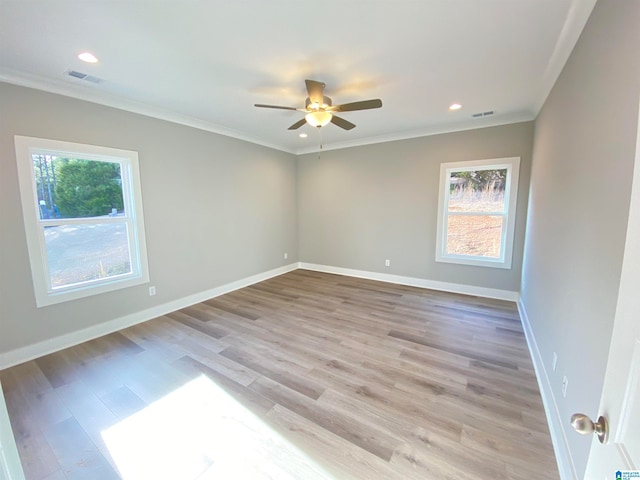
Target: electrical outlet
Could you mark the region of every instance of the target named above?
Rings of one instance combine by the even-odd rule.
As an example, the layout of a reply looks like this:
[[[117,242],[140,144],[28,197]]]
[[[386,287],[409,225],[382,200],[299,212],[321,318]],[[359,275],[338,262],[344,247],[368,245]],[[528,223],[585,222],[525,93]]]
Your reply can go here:
[[[285,260],[288,259],[288,254],[286,251],[284,254],[284,258]]]
[[[563,377],[562,388],[562,393],[563,397],[566,397],[568,384],[568,380],[566,376]]]
[[[555,372],[556,370],[558,358],[556,351],[555,353],[554,351],[553,356],[552,367],[552,371]]]
[[[156,295],[156,287],[154,286],[150,286],[149,289],[149,295],[152,296]]]
[[[390,267],[390,260],[388,259],[385,260],[385,265],[386,267]]]

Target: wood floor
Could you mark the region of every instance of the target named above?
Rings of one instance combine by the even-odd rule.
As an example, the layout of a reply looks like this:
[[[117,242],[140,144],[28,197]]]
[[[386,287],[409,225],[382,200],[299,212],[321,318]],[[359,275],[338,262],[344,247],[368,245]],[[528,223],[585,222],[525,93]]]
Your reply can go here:
[[[311,479],[559,479],[535,376],[515,304],[302,270],[298,270],[77,346],[0,372],[8,409],[27,479],[201,479],[218,478]]]

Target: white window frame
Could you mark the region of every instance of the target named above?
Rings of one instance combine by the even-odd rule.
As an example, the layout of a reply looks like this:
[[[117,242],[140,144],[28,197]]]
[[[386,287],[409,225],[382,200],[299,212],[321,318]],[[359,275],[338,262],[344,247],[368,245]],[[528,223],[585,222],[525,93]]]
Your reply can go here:
[[[440,183],[435,261],[440,262],[508,269],[512,267],[512,260],[517,203],[520,157],[503,158],[444,163],[440,167]],[[465,212],[457,215],[500,215],[503,219],[502,227],[501,252],[501,258],[494,258],[479,256],[451,254],[446,252],[447,240],[448,210],[450,190],[449,181],[452,173],[495,169],[507,169],[505,184],[504,212]]]
[[[14,136],[24,223],[37,308],[129,287],[149,282],[149,277],[139,170],[138,153],[133,151],[25,136]],[[112,218],[104,217],[95,217],[49,220],[41,220],[33,166],[33,155],[48,154],[60,157],[79,158],[89,160],[120,163],[125,215]],[[52,289],[49,271],[44,234],[45,226],[61,224],[93,224],[110,222],[126,224],[129,235],[129,246],[131,269],[130,273]]]

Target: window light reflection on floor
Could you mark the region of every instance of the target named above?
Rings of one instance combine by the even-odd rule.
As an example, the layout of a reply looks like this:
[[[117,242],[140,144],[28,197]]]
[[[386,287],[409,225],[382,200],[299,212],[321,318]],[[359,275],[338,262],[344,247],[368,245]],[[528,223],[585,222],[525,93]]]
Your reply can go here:
[[[292,480],[301,478],[310,479],[330,479],[334,478],[296,447],[285,439],[208,378],[202,375],[138,412],[102,432],[102,436],[123,479],[127,480],[160,479],[270,479]]]

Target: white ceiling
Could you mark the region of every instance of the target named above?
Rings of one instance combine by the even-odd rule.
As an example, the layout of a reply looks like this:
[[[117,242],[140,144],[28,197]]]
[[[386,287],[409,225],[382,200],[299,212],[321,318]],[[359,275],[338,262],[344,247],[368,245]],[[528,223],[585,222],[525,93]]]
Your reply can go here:
[[[533,119],[550,91],[596,2],[591,0],[204,0],[0,0],[0,80],[72,96],[190,125],[295,153],[316,150],[321,140],[327,149]],[[306,94],[304,79],[326,82],[325,93],[337,104],[374,98],[384,101],[381,109],[340,114],[358,127],[346,132],[331,124],[319,130],[307,125],[295,132],[286,129],[303,115],[299,112],[254,108],[254,102],[303,107]],[[76,70],[103,79],[100,85],[66,76],[67,70]],[[99,57],[99,64],[85,64],[75,57],[86,49]],[[473,120],[472,113],[494,110],[495,115]],[[464,106],[454,113],[447,109],[453,101]],[[303,131],[310,135],[304,140],[297,135]]]

